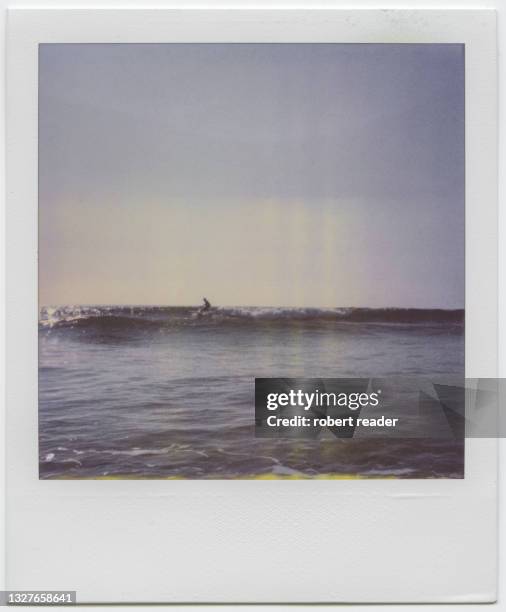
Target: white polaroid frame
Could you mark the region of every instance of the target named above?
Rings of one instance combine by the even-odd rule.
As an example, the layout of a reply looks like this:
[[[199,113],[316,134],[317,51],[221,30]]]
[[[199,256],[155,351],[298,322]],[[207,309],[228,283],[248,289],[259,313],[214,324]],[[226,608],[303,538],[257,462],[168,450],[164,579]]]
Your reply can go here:
[[[260,42],[465,43],[466,67],[466,376],[497,377],[497,262],[496,39],[495,10],[229,10],[16,9],[8,12],[7,186],[7,589],[76,590],[79,603],[111,602],[487,602],[496,600],[496,520],[497,440],[467,439],[464,480],[150,481],[38,480],[37,331],[37,137],[38,43],[173,42]]]

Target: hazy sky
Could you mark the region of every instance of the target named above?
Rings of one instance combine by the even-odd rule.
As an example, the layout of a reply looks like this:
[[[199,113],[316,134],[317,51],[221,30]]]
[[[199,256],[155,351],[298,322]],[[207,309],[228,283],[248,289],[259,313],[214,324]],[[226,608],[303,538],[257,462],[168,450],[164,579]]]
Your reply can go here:
[[[215,304],[231,305],[464,307],[464,49],[462,45],[238,44],[81,45],[45,44],[40,46],[39,276],[41,304],[196,304],[204,294]]]

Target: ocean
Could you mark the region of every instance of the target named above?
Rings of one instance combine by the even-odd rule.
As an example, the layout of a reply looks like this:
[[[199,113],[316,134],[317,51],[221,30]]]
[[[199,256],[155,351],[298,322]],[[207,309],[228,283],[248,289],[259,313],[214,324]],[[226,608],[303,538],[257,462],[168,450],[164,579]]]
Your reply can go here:
[[[464,474],[464,441],[428,439],[264,439],[255,437],[254,379],[271,377],[312,378],[464,375],[464,310],[242,307],[213,309],[202,317],[194,307],[116,306],[62,306],[39,309],[39,478],[313,478],[346,477],[462,478]]]

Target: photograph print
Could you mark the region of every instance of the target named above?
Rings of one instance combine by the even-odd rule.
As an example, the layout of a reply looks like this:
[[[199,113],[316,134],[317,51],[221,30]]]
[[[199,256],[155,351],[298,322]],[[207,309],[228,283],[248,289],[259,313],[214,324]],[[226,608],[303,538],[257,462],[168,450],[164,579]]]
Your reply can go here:
[[[255,435],[255,378],[346,378],[464,376],[465,233],[464,46],[459,44],[240,43],[56,44],[39,45],[39,478],[44,479],[245,479],[464,478],[464,440],[419,438],[263,438]]]

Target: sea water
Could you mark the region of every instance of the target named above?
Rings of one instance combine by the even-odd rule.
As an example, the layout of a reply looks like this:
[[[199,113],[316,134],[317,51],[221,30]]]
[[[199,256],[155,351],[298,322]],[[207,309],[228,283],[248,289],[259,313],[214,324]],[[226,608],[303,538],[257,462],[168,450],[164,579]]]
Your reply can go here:
[[[464,312],[460,310],[354,309],[218,308],[202,314],[194,307],[94,306],[42,307],[39,322],[39,453],[41,478],[95,478],[99,477],[178,478],[325,477],[333,476],[462,477],[464,473],[464,441],[441,440],[279,439],[255,438],[254,377],[315,377],[320,378],[455,375],[464,374]]]

